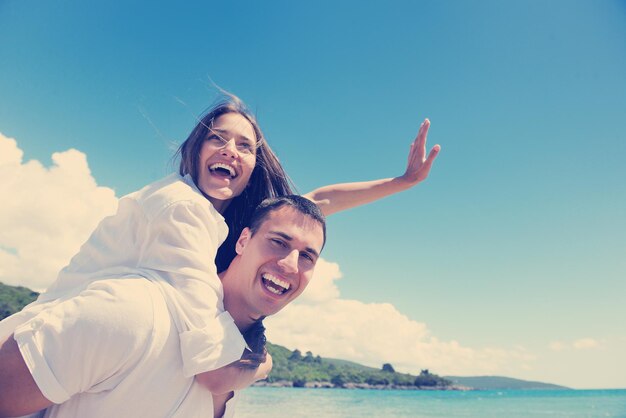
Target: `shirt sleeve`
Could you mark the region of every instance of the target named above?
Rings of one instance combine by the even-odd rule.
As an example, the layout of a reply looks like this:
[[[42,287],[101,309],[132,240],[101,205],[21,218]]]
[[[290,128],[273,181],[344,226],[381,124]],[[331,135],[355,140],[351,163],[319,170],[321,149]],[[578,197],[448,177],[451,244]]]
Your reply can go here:
[[[151,297],[142,292],[132,293],[128,296],[121,295],[105,282],[97,282],[78,295],[48,308],[15,329],[14,336],[23,357],[37,385],[45,397],[56,404],[63,403],[75,394],[87,391],[111,390],[123,378],[124,372],[142,357],[153,331],[153,307]]]
[[[146,238],[139,262],[140,268],[153,272],[165,281],[161,286],[179,331],[184,374],[188,377],[224,366],[240,359],[245,347],[245,341],[230,315],[223,309],[223,289],[215,265],[215,256],[221,241],[219,234],[219,221],[204,206],[192,201],[182,201],[171,204],[165,208],[148,224]]]

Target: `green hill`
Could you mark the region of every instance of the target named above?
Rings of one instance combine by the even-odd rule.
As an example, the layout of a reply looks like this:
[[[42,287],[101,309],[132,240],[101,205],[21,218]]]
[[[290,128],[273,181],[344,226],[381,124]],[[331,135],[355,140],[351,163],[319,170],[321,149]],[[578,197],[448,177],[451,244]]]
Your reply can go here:
[[[521,380],[512,378],[497,376],[484,376],[470,377],[446,376],[445,378],[458,385],[470,387],[480,390],[523,390],[540,389],[544,390],[553,389],[558,390],[569,389],[569,388],[552,384],[530,381]]]
[[[0,282],[0,320],[20,310],[24,306],[33,301],[37,298],[38,293],[24,287],[17,287],[6,285]]]
[[[268,352],[272,355],[273,363],[273,369],[267,381],[271,384],[277,382],[298,387],[302,387],[309,383],[315,382],[315,384],[326,383],[322,386],[349,387],[353,385],[360,387],[430,388],[445,389],[451,387],[451,382],[425,370],[418,376],[395,372],[392,365],[388,364],[379,369],[365,366],[352,362],[336,359],[324,359],[319,356],[315,356],[310,351],[303,354],[298,350],[291,351],[279,345],[268,343]]]

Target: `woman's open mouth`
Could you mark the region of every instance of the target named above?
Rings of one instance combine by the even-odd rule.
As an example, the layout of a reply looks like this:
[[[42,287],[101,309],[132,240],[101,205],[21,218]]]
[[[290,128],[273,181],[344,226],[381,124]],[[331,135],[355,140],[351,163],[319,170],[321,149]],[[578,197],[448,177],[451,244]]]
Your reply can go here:
[[[237,176],[236,170],[228,164],[220,163],[215,163],[209,166],[209,171],[216,176],[221,177],[233,179]]]

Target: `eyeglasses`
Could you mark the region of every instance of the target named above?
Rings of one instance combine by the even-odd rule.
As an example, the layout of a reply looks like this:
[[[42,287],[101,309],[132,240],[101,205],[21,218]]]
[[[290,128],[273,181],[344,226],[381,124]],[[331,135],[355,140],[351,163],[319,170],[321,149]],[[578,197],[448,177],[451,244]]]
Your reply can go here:
[[[233,138],[227,139],[212,130],[210,136],[206,140],[213,146],[218,149],[222,149],[234,141],[236,149],[239,155],[246,156],[255,155],[259,145],[259,143],[255,143],[248,139],[243,137],[237,138]]]

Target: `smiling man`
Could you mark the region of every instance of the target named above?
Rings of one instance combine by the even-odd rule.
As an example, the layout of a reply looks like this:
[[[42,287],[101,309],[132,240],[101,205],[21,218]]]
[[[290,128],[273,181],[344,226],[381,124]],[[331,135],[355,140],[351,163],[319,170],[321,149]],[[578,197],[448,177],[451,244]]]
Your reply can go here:
[[[233,409],[231,405],[232,391],[213,396],[193,378],[183,375],[179,336],[166,302],[155,283],[140,277],[96,281],[79,295],[58,303],[16,329],[15,336],[0,342],[0,417],[33,413],[33,417],[182,417],[231,416]],[[325,241],[325,221],[319,207],[301,196],[285,196],[264,201],[238,239],[236,247],[237,255],[227,270],[221,275],[224,291],[224,305],[243,334],[265,316],[276,313],[303,292],[311,279],[315,265]]]
[[[245,329],[258,319],[276,313],[300,295],[305,289],[311,279],[317,260],[325,242],[325,221],[317,206],[308,200],[299,196],[287,196],[264,201],[257,209],[251,221],[250,227],[244,229],[236,244],[237,256],[226,271],[221,275],[224,292],[224,305],[231,315],[240,329]]]
[[[306,288],[312,277],[317,260],[326,240],[325,219],[318,206],[302,196],[285,196],[265,200],[257,208],[250,222],[250,226],[243,230],[236,244],[236,256],[227,270],[220,275],[224,291],[224,306],[229,312],[238,328],[244,333],[258,321],[267,316],[275,314],[300,295]],[[235,395],[231,392],[213,398],[216,418],[224,411],[225,403]]]

